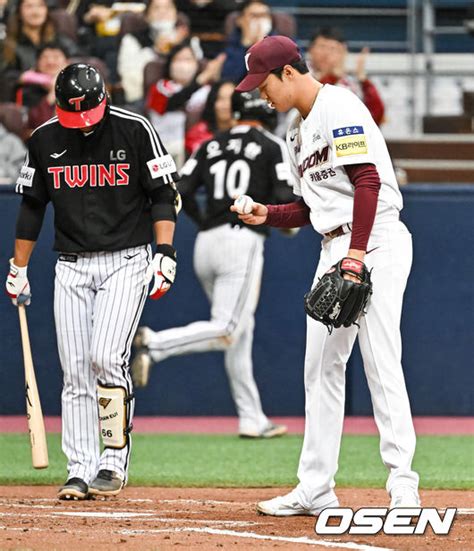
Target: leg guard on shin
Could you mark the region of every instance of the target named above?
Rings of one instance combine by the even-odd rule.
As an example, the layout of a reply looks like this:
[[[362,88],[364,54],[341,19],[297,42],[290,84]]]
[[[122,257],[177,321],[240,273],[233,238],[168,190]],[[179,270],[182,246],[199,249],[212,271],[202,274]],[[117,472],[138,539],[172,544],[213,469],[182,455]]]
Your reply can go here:
[[[100,431],[103,443],[106,448],[122,449],[128,444],[128,435],[132,429],[130,421],[130,403],[134,398],[133,394],[129,395],[124,387],[116,386],[106,386],[98,383],[98,403],[100,427]]]

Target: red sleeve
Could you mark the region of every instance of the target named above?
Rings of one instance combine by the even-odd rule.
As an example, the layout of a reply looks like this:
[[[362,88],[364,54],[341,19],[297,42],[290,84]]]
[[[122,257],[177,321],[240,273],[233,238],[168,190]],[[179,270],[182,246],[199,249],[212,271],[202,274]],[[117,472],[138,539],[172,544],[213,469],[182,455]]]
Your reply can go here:
[[[161,115],[163,115],[167,110],[168,100],[169,102],[169,96],[164,93],[161,85],[162,81],[160,81],[156,84],[152,85],[149,89],[147,97],[146,108],[154,111]]]
[[[375,217],[379,192],[381,184],[379,175],[374,164],[364,163],[365,164],[347,165],[343,165],[351,182],[355,186],[352,228],[352,234],[350,248],[360,250],[366,251],[369,238],[373,225]]]
[[[192,126],[185,134],[185,146],[187,154],[192,154],[203,142],[213,138],[213,134],[210,131],[206,122],[202,121]]]
[[[294,202],[280,205],[266,205],[268,209],[268,214],[265,224],[273,227],[290,228],[301,227],[310,224],[310,208],[304,203],[303,199],[300,199]]]
[[[379,125],[382,123],[384,115],[384,104],[374,84],[370,80],[366,79],[361,83],[363,94],[363,101],[366,106],[370,112],[373,118],[377,125]]]

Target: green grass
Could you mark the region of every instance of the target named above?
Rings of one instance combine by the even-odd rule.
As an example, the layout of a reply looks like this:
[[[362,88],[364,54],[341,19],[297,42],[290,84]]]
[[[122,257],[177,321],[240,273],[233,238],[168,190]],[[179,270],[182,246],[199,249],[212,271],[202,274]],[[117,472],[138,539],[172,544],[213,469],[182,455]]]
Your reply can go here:
[[[147,435],[134,435],[130,480],[130,484],[185,487],[190,486],[239,487],[290,486],[295,484],[297,464],[302,441],[300,435],[265,441],[242,440],[232,435]],[[418,440],[415,468],[420,474],[422,488],[468,489],[474,487],[474,438],[466,436],[421,436]],[[60,435],[48,434],[50,465],[48,469],[35,471],[31,466],[29,442],[27,434],[0,434],[0,484],[61,484],[66,478],[65,459],[60,448]],[[384,487],[387,472],[380,460],[377,437],[347,435],[343,439],[337,483],[343,487]]]

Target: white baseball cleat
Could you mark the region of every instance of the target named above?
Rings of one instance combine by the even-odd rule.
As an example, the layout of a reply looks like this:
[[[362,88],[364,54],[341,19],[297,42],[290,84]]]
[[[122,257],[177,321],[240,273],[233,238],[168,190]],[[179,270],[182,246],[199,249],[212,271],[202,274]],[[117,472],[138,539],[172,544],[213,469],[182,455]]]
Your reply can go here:
[[[278,516],[294,516],[298,515],[313,516],[320,515],[321,511],[329,507],[338,507],[339,505],[338,500],[336,499],[330,502],[323,507],[309,509],[305,507],[299,502],[297,490],[294,490],[283,496],[279,496],[275,498],[257,503],[257,512],[265,515]]]
[[[418,492],[410,486],[401,485],[393,488],[391,492],[391,498],[390,509],[399,508],[417,508],[421,507],[421,503]]]
[[[254,431],[250,431],[246,430],[238,432],[241,438],[272,438],[276,437],[281,436],[287,433],[288,429],[285,425],[281,425],[270,423],[260,432]]]

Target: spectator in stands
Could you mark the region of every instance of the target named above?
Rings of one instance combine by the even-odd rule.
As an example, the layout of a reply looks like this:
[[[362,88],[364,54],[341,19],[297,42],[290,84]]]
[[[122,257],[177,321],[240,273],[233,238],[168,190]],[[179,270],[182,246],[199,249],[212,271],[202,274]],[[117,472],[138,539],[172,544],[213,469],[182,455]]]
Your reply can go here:
[[[0,123],[0,184],[14,184],[17,178],[25,157],[26,149],[21,139],[17,136],[6,129],[4,125]]]
[[[212,59],[224,50],[225,44],[225,21],[227,16],[232,12],[239,9],[243,0],[176,0],[176,6],[179,11],[184,13],[190,18],[191,24],[191,35],[199,37],[205,58]]]
[[[165,69],[164,77],[150,87],[147,98],[146,107],[152,123],[158,131],[163,142],[166,143],[168,152],[173,155],[177,164],[181,166],[184,160],[184,144],[186,120],[186,114],[203,110],[209,89],[209,85],[219,79],[225,57],[223,53],[213,60],[208,62],[204,69],[199,73],[199,58],[188,41],[177,46],[170,52]]]
[[[35,67],[26,71],[19,76],[18,83],[18,87],[16,97],[16,103],[29,108],[38,104],[54,87],[54,82],[59,71],[67,65],[67,53],[59,43],[51,42],[42,46],[38,53],[38,58]]]
[[[81,42],[87,49],[87,54],[101,59],[106,65],[108,70],[110,83],[114,84],[118,82],[117,66],[121,21],[121,15],[127,12],[142,13],[145,5],[141,2],[118,2],[114,0],[72,0],[70,9],[77,17],[80,27]]]
[[[55,114],[55,92],[54,88],[57,75],[68,63],[67,53],[58,43],[51,43],[45,45],[40,51],[38,55],[38,61],[34,70],[29,70],[22,74],[19,79],[20,85],[17,91],[17,104],[29,107],[28,120],[28,127],[32,130],[45,122]]]
[[[205,141],[210,139],[218,132],[229,130],[232,125],[233,119],[231,103],[231,99],[236,85],[232,81],[226,80],[222,80],[212,85],[202,115],[201,120],[189,128],[186,133],[185,142],[186,153],[190,155]]]
[[[236,27],[230,37],[227,45],[225,49],[226,59],[222,72],[222,77],[226,79],[230,79],[236,83],[241,81],[247,73],[245,62],[245,53],[252,45],[266,36],[272,34],[272,19],[270,7],[265,0],[246,0],[240,10],[240,14],[237,20]]]
[[[320,29],[313,37],[308,50],[310,67],[315,77],[324,84],[331,84],[345,87],[350,89],[360,97],[370,111],[375,121],[379,126],[383,121],[384,111],[384,104],[375,86],[367,77],[365,70],[366,60],[369,52],[368,48],[364,48],[358,58],[355,73],[355,77],[348,75],[345,66],[347,54],[347,43],[341,30],[331,27]]]
[[[147,63],[155,59],[158,54],[167,55],[173,47],[182,42],[189,34],[189,27],[188,18],[183,14],[178,13],[173,0],[149,0],[145,12],[146,26],[142,29],[123,36],[118,55],[118,71],[124,89],[126,101],[130,103],[143,99],[143,72]]]
[[[7,27],[7,36],[3,50],[3,58],[7,69],[23,72],[36,66],[38,51],[46,44],[56,40],[70,56],[79,54],[77,47],[71,39],[61,34],[55,27],[49,13],[45,0],[19,0],[17,8],[9,19]]]

